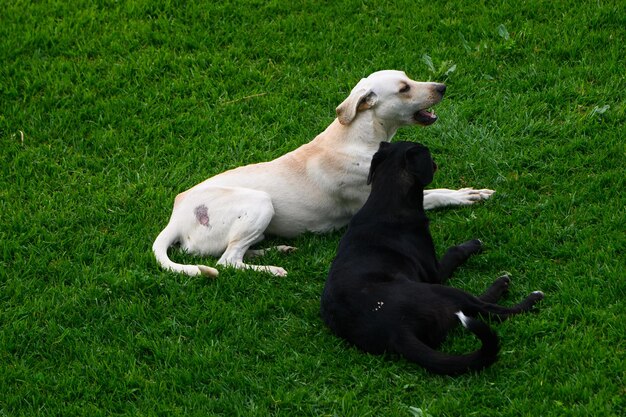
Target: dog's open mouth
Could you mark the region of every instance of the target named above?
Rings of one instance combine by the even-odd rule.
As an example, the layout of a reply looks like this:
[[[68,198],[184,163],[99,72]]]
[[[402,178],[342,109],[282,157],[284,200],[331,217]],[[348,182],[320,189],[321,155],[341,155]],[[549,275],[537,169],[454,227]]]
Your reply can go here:
[[[425,126],[433,124],[437,119],[438,118],[436,114],[432,111],[428,111],[424,109],[419,111],[414,114],[414,119],[417,123]]]

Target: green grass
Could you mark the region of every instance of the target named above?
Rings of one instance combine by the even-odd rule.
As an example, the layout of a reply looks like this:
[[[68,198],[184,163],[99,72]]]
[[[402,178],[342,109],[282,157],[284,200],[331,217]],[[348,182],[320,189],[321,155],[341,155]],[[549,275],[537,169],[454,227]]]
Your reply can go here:
[[[626,414],[625,233],[626,3],[618,1],[430,2],[345,1],[199,2],[165,1],[1,1],[0,20],[0,416],[140,415],[345,416],[618,416]],[[478,293],[505,270],[513,275],[509,304],[538,288],[547,293],[538,314],[525,315],[495,326],[504,343],[500,361],[486,371],[454,378],[433,376],[397,357],[365,355],[332,336],[318,317],[318,301],[341,231],[325,236],[306,235],[287,242],[300,248],[294,255],[269,254],[259,262],[284,266],[291,274],[283,279],[252,272],[224,270],[216,281],[170,274],[158,268],[151,253],[151,242],[168,220],[174,195],[206,178],[234,166],[271,159],[305,143],[332,121],[335,108],[361,76],[386,68],[402,69],[415,79],[444,81],[448,86],[447,98],[438,106],[439,122],[427,129],[402,129],[395,138],[427,143],[440,165],[433,187],[488,187],[498,190],[493,199],[480,205],[431,212],[432,228],[438,249],[476,237],[488,246],[453,278],[452,285]],[[459,329],[444,348],[460,353],[476,347],[475,339]],[[186,254],[174,254],[175,259],[200,262]]]

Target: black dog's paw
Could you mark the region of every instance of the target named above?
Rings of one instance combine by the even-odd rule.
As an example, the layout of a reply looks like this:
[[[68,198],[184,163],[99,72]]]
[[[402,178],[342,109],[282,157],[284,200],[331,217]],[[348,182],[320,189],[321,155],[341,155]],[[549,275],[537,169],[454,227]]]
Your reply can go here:
[[[469,241],[465,242],[461,245],[469,254],[476,254],[481,253],[484,245],[482,241],[478,239],[474,239]]]
[[[526,297],[525,302],[526,306],[526,311],[534,312],[535,313],[539,311],[537,310],[539,309],[535,308],[535,305],[544,298],[544,293],[541,291],[534,291]]]
[[[480,297],[483,301],[493,303],[497,302],[501,297],[508,293],[510,283],[510,279],[508,275],[503,275],[494,281],[485,293]]]
[[[511,281],[510,276],[506,274],[505,274],[495,280],[493,285],[496,285],[501,288],[503,292],[508,291]]]

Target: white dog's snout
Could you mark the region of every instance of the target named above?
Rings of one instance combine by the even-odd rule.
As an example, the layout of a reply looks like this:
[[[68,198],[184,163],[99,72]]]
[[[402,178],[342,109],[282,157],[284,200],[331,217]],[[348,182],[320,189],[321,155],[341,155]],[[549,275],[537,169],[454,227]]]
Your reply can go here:
[[[436,83],[434,89],[443,96],[445,93],[447,88],[445,84]]]

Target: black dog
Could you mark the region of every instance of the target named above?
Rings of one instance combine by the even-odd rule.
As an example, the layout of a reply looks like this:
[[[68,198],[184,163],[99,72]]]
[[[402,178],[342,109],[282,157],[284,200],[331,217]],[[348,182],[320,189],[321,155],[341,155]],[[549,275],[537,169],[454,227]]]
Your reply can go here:
[[[497,279],[483,295],[476,297],[461,290],[442,285],[467,258],[481,250],[481,241],[472,240],[449,249],[438,262],[423,205],[423,190],[432,180],[436,167],[427,148],[413,142],[398,142],[393,144],[382,143],[372,160],[368,183],[372,183],[371,194],[363,207],[353,218],[339,246],[337,255],[331,267],[321,300],[321,316],[334,333],[369,353],[396,352],[434,373],[453,375],[484,368],[495,362],[499,349],[498,336],[484,323],[474,318],[478,315],[493,316],[502,320],[514,314],[529,311],[535,303],[543,298],[543,292],[533,292],[522,302],[510,308],[494,304],[508,288],[510,280],[506,275]],[[458,320],[482,341],[482,347],[477,351],[463,355],[449,355],[436,350],[444,340],[448,331],[456,324]]]

